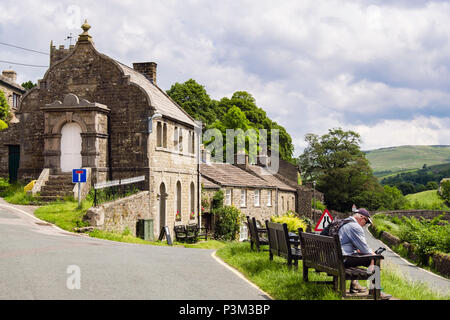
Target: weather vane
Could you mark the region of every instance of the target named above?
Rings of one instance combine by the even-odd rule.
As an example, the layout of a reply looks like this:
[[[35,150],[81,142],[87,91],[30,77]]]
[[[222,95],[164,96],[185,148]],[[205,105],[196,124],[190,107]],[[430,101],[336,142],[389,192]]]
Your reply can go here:
[[[64,39],[65,41],[68,40],[69,40],[69,45],[70,47],[71,43],[73,36],[72,38],[72,33],[69,33],[71,34]]]

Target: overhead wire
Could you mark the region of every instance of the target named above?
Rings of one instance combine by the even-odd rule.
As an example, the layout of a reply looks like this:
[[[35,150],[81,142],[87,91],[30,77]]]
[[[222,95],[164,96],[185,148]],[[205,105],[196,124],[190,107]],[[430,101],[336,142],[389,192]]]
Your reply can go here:
[[[19,46],[14,45],[2,42],[0,42],[0,45],[2,45],[16,48],[28,51],[37,53],[46,55],[50,55],[48,53],[36,50],[26,48]]]
[[[0,45],[2,45],[20,49],[23,50],[36,53],[47,55],[49,55],[48,53],[32,49],[25,48],[20,46],[10,44],[2,42],[0,42]],[[28,64],[16,62],[1,60],[0,59],[0,63],[5,63],[9,64],[25,66],[30,67],[39,67],[46,68],[49,66],[40,65]]]

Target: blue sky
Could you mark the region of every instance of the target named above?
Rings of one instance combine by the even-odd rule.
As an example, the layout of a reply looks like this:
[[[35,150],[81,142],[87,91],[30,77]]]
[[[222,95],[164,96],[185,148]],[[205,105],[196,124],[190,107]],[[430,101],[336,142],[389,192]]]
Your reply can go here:
[[[306,1],[202,1],[133,1],[129,0],[95,1],[17,1],[3,0],[0,4],[0,41],[46,52],[52,39],[55,45],[70,44],[65,39],[71,32],[75,39],[81,31],[80,26],[86,17],[92,27],[90,31],[98,50],[130,66],[134,62],[153,61],[158,64],[158,85],[166,91],[174,82],[183,82],[191,78],[204,85],[212,98],[219,99],[239,90],[249,91],[270,117],[284,126],[292,136],[297,155],[303,151],[305,133],[323,134],[333,127],[356,130],[362,137],[362,148],[366,150],[388,146],[424,144],[450,144],[450,3],[446,1]],[[48,65],[48,57],[0,45],[0,60],[41,65]],[[41,79],[46,68],[33,68],[11,65],[18,73],[19,81]],[[8,69],[10,65],[0,62],[0,70]]]

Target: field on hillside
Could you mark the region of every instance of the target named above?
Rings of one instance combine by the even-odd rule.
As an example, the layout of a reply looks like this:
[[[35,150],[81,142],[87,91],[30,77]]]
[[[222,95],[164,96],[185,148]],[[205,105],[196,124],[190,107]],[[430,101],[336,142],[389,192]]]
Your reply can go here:
[[[374,172],[384,172],[388,174],[395,172],[420,168],[425,164],[428,166],[450,162],[450,146],[401,146],[399,147],[385,148],[367,151],[365,151],[366,157],[369,161]]]
[[[416,203],[420,203],[421,204],[423,209],[431,209],[436,206],[441,205],[442,205],[444,210],[450,210],[447,206],[445,206],[444,200],[438,195],[437,190],[428,190],[430,191],[426,191],[413,194],[406,195],[405,198],[411,202],[412,204]]]

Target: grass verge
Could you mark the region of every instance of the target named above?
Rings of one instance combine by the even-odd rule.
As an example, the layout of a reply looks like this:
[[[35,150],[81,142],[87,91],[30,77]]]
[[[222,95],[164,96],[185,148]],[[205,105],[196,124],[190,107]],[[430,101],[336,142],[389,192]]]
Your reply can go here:
[[[0,179],[0,197],[4,198],[8,203],[20,205],[36,205],[40,204],[38,199],[24,191],[24,185],[16,183],[14,184],[10,184],[4,179]]]
[[[227,263],[238,270],[259,287],[277,300],[338,300],[341,298],[339,294],[333,291],[332,286],[328,285],[309,283],[303,282],[302,269],[302,262],[299,260],[299,271],[294,271],[287,268],[286,260],[275,256],[273,261],[270,261],[268,252],[259,252],[251,251],[249,243],[231,243],[226,246],[218,250],[216,254]],[[408,300],[429,300],[442,299],[446,300],[450,298],[441,295],[432,291],[424,284],[411,281],[403,277],[401,273],[392,265],[382,265],[381,278],[381,284],[385,292],[391,294],[396,298]],[[323,273],[318,274],[311,270],[309,274],[310,281],[317,281],[332,280]],[[361,280],[361,285],[367,286],[366,282]],[[349,280],[346,285],[349,286]]]
[[[34,212],[35,216],[40,219],[54,224],[63,229],[68,231],[73,232],[75,228],[85,227],[89,224],[81,219],[92,205],[92,201],[83,200],[79,209],[77,201],[61,201],[55,202],[39,208]]]

